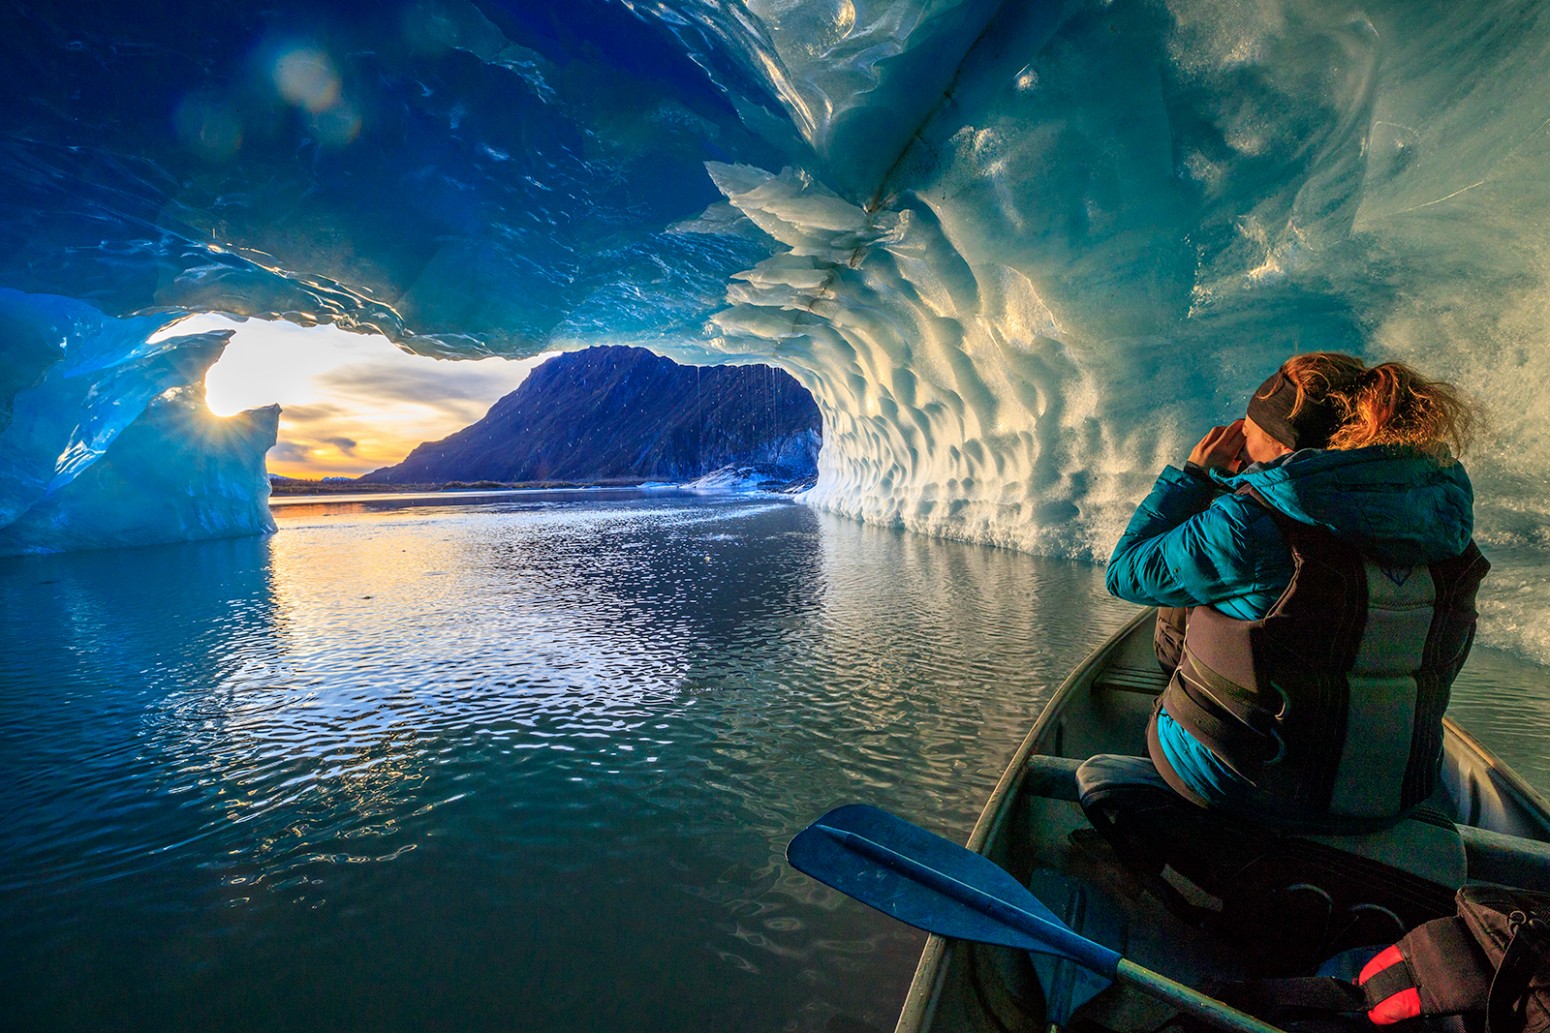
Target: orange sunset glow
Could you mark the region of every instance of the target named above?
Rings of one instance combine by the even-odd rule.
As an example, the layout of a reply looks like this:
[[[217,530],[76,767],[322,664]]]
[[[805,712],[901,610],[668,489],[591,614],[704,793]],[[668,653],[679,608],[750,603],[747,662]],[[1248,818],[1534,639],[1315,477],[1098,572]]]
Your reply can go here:
[[[354,477],[401,461],[418,443],[440,439],[480,419],[494,402],[517,387],[548,355],[517,361],[494,358],[475,361],[438,360],[406,353],[381,336],[349,333],[330,326],[303,327],[284,322],[234,321],[213,315],[187,319],[171,331],[177,335],[232,328],[236,331],[221,359],[206,377],[207,405],[220,417],[276,402],[282,406],[278,441],[266,456],[269,473],[293,478]]]

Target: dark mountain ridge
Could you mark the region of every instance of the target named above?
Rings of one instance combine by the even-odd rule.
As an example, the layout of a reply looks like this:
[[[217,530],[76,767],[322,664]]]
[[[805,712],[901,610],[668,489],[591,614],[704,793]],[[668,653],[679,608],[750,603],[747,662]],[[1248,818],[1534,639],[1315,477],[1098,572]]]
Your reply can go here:
[[[361,476],[361,483],[425,484],[455,481],[553,481],[584,482],[626,479],[688,481],[728,467],[745,468],[764,479],[791,483],[815,476],[822,421],[810,394],[788,374],[767,366],[686,367],[638,348],[598,347],[558,356],[535,369],[516,390],[497,401],[483,419],[441,440],[418,445],[403,462]]]

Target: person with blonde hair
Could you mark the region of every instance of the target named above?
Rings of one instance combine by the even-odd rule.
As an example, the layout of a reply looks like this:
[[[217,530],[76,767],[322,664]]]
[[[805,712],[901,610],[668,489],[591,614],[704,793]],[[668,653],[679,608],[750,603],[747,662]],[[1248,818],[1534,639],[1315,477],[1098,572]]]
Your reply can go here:
[[[1489,566],[1472,541],[1474,494],[1459,457],[1468,442],[1472,410],[1454,389],[1396,361],[1370,367],[1351,355],[1320,351],[1288,359],[1251,395],[1244,418],[1208,431],[1181,468],[1167,467],[1136,511],[1115,549],[1105,579],[1110,592],[1126,600],[1160,607],[1156,650],[1171,678],[1148,729],[1148,751],[1160,777],[1177,793],[1198,804],[1289,827],[1328,831],[1374,830],[1398,820],[1433,792],[1441,769],[1443,716],[1452,684],[1474,640],[1476,591]]]

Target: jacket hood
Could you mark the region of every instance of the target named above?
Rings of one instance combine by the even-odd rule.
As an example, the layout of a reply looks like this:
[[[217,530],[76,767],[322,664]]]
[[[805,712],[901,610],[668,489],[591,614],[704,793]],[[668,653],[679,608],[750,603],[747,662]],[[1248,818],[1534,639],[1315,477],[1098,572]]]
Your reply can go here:
[[[1409,565],[1453,558],[1464,551],[1473,533],[1473,490],[1462,464],[1442,465],[1427,455],[1384,445],[1352,450],[1300,450],[1266,464],[1256,464],[1236,476],[1215,478],[1229,489],[1251,486],[1273,507],[1295,521],[1327,529],[1380,561]]]

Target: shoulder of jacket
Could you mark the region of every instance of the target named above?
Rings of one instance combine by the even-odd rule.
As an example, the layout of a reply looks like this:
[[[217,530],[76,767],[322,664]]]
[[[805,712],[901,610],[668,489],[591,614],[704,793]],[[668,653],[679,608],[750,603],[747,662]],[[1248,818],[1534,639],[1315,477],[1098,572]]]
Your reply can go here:
[[[1273,519],[1271,509],[1263,502],[1247,491],[1241,490],[1227,490],[1213,500],[1212,507],[1226,514],[1231,514],[1245,520]]]
[[[1214,512],[1219,520],[1235,528],[1247,538],[1268,542],[1283,542],[1284,536],[1280,527],[1280,522],[1291,518],[1274,510],[1260,500],[1245,492],[1240,491],[1224,494],[1213,500],[1209,512]]]

